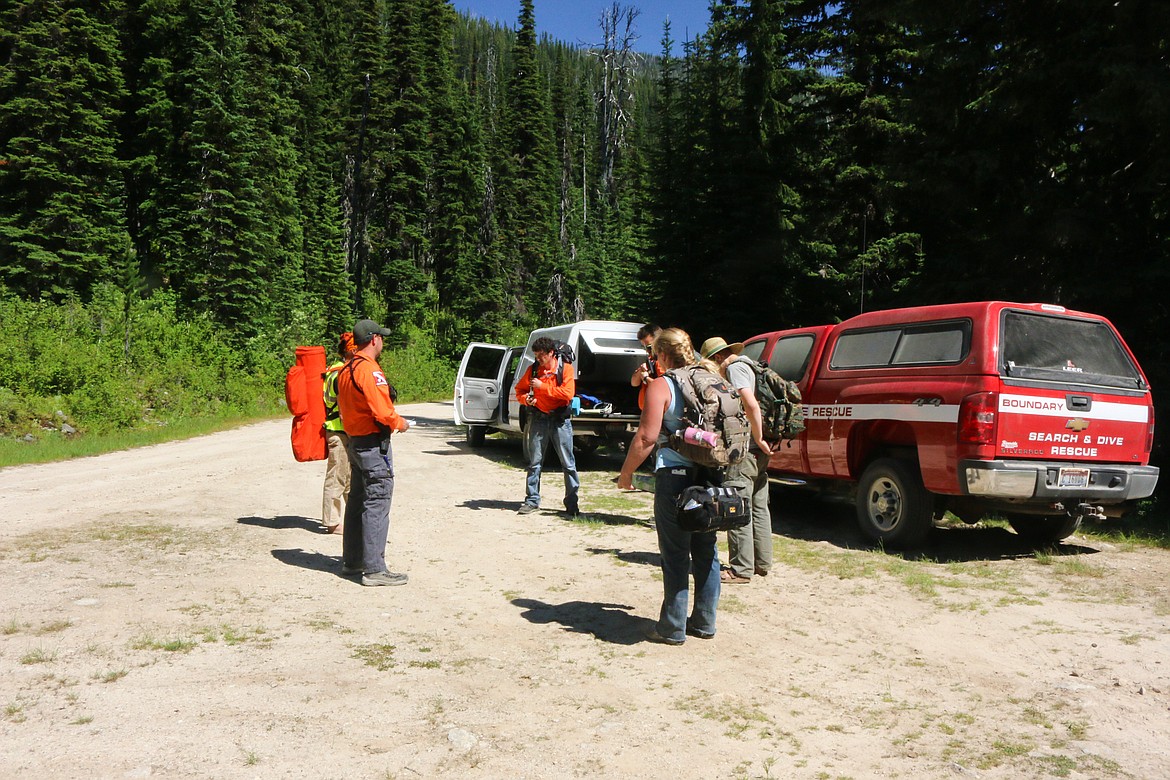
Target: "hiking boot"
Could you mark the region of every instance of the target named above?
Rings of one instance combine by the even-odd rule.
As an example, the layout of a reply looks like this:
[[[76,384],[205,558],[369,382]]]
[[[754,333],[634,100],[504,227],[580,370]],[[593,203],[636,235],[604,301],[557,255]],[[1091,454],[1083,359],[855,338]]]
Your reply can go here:
[[[525,515],[533,513],[539,511],[539,506],[527,503],[525,503],[518,509],[518,514]]]
[[[676,639],[659,634],[656,628],[651,628],[645,635],[646,639],[652,642],[673,646],[678,646],[684,643],[685,639]]]
[[[392,586],[403,585],[407,583],[408,577],[406,574],[386,571],[369,574],[364,574],[361,580],[362,586]]]
[[[364,573],[363,567],[351,567],[343,563],[341,569],[341,575],[346,576],[360,575]]]
[[[688,625],[686,628],[686,634],[701,639],[711,639],[715,636],[715,632],[707,632],[696,629]]]

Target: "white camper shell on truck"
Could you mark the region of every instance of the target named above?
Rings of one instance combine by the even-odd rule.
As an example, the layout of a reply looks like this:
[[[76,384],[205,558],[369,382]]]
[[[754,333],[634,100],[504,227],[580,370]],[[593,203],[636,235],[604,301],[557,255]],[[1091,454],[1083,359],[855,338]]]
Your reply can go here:
[[[649,357],[636,336],[641,323],[589,320],[532,331],[525,347],[478,343],[468,345],[461,363],[454,387],[454,421],[467,427],[466,437],[469,446],[480,446],[488,432],[497,431],[515,435],[524,435],[528,410],[514,397],[517,380],[534,364],[533,342],[542,336],[571,345],[575,355],[576,395],[581,410],[572,417],[575,443],[582,451],[592,451],[605,440],[628,441],[635,431],[640,414],[637,387],[631,386],[630,379],[636,367]]]

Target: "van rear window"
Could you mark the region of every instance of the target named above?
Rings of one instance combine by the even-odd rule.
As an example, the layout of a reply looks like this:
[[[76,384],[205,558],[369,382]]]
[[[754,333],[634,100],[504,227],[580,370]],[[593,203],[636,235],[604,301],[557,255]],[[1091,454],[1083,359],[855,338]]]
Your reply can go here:
[[[1001,372],[1004,376],[1039,379],[1123,388],[1145,388],[1140,373],[1113,331],[1105,322],[1014,311],[1005,311],[1001,332],[1002,354]]]

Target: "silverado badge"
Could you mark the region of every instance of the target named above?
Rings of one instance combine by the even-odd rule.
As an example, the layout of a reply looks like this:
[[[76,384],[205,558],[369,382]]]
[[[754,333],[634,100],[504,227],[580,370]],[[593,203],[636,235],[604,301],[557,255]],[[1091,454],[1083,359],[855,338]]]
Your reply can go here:
[[[1080,432],[1086,430],[1089,426],[1089,422],[1082,418],[1069,419],[1064,428],[1074,432]]]

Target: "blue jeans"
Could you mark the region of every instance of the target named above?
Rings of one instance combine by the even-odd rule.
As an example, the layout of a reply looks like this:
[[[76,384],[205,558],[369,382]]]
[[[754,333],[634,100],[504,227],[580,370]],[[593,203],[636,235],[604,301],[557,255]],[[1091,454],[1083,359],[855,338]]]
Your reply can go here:
[[[389,515],[394,487],[393,457],[388,442],[385,455],[380,451],[379,435],[349,437],[348,451],[351,470],[350,493],[345,512],[342,546],[342,558],[344,566],[355,569],[360,568],[367,574],[387,571],[385,555],[389,526]]]
[[[686,468],[663,468],[656,471],[655,482],[654,515],[661,557],[664,597],[656,629],[661,636],[683,641],[688,626],[699,633],[714,634],[716,630],[716,610],[720,594],[720,577],[716,532],[695,534],[680,529],[677,520],[677,499],[684,489],[695,483],[693,475]],[[689,577],[693,574],[695,582],[694,606],[688,621],[687,616]]]
[[[555,450],[563,468],[565,480],[565,508],[572,513],[578,511],[578,495],[580,483],[573,451],[573,437],[571,420],[567,418],[561,420],[555,415],[545,414],[532,409],[526,427],[529,455],[527,470],[525,504],[540,507],[540,480],[546,448],[551,444]]]

